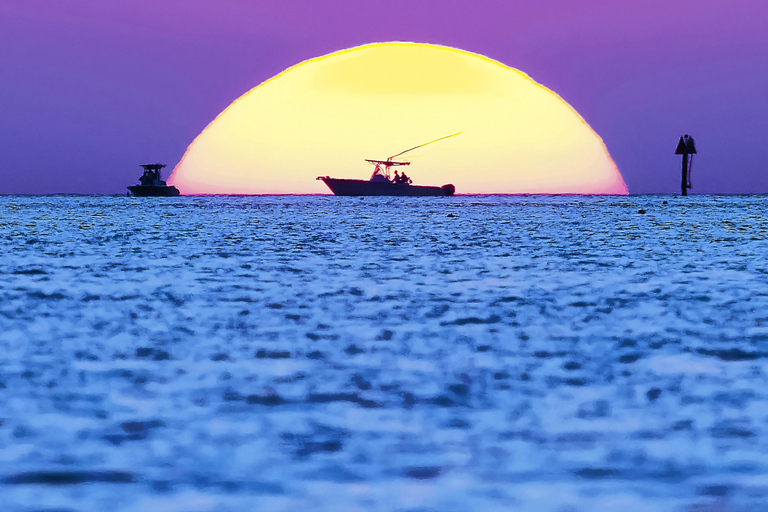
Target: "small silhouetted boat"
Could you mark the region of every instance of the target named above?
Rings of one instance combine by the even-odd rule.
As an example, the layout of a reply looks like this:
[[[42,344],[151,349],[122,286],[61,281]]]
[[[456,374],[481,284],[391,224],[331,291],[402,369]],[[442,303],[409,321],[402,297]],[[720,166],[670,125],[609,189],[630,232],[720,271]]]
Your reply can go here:
[[[390,168],[410,165],[410,161],[394,161],[393,159],[407,152],[441,140],[459,135],[460,132],[410,148],[384,160],[365,159],[376,167],[369,180],[332,178],[328,176],[321,176],[316,179],[323,181],[335,195],[340,196],[453,196],[456,188],[451,184],[440,186],[430,186],[412,185],[412,180],[405,175],[405,173],[399,174],[396,169],[393,177],[390,173]]]
[[[134,196],[144,197],[149,196],[157,196],[168,197],[179,196],[179,191],[176,187],[167,185],[165,181],[161,179],[161,169],[167,166],[163,164],[142,164],[141,166],[144,170],[143,174],[139,179],[140,184],[126,187],[130,194]]]

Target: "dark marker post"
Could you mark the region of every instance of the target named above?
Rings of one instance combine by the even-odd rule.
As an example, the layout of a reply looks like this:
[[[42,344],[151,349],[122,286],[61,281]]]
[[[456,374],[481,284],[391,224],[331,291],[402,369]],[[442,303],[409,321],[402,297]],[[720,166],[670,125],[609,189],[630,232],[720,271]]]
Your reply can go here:
[[[692,161],[693,155],[697,153],[694,139],[687,134],[680,137],[675,153],[677,155],[682,155],[682,168],[681,189],[681,193],[683,196],[687,196],[687,190],[692,188],[691,179]]]

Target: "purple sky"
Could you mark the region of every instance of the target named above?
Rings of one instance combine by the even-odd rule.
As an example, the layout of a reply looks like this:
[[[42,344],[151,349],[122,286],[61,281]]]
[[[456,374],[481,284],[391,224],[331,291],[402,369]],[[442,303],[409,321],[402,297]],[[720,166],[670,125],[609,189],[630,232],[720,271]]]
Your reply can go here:
[[[763,0],[620,0],[455,1],[451,0],[368,1],[364,0],[285,1],[203,0],[3,0],[0,7],[0,193],[121,193],[138,178],[139,163],[157,160],[174,166],[194,137],[233,100],[262,81],[303,60],[364,43],[397,40],[443,44],[481,53],[525,72],[569,101],[603,138],[632,193],[679,192],[679,158],[672,155],[679,135],[692,133],[700,152],[693,165],[693,193],[768,192],[768,157],[764,151],[768,131],[768,3]]]

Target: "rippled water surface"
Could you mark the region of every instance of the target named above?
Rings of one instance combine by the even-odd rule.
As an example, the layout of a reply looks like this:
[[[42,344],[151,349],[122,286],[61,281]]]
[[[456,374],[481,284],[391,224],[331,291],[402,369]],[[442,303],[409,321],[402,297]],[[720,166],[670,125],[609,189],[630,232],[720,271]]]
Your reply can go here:
[[[765,510],[768,506],[768,234],[765,196],[728,196],[366,198],[308,197],[199,197],[165,198],[4,196],[0,198],[0,484],[4,511],[70,511],[417,510],[422,511]]]

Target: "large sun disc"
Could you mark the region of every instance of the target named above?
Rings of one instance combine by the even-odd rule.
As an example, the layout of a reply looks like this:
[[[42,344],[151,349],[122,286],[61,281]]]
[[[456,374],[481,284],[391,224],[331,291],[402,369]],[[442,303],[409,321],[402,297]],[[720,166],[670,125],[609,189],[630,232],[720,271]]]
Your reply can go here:
[[[252,89],[230,105],[194,140],[168,180],[186,194],[234,194],[329,193],[323,184],[314,179],[319,175],[366,179],[372,170],[364,158],[382,159],[423,142],[454,132],[463,132],[458,136],[408,153],[411,164],[408,171],[416,184],[440,185],[453,182],[458,193],[532,193],[627,194],[626,186],[600,138],[568,103],[521,72],[483,56],[448,47],[413,43],[377,43],[345,50],[303,62]]]

